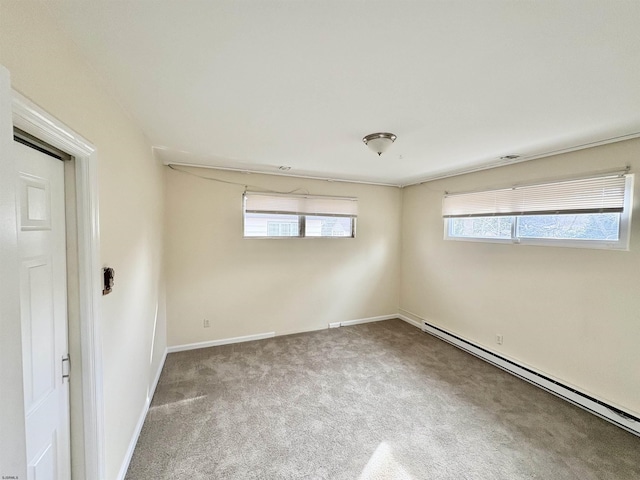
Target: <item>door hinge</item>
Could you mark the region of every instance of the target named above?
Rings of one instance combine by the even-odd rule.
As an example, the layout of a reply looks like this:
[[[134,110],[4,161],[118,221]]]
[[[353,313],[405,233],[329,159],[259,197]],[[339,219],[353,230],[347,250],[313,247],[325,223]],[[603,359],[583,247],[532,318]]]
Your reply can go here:
[[[62,379],[63,383],[66,378],[68,382],[70,378],[70,354],[66,354],[68,355],[62,357]]]

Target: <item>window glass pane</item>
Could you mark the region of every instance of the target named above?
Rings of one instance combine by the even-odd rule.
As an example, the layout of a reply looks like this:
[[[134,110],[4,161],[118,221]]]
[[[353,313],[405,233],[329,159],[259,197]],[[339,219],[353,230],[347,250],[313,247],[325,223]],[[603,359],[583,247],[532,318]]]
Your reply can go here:
[[[523,216],[518,218],[517,227],[517,236],[523,238],[577,239],[586,240],[611,240],[615,241],[619,240],[620,220],[620,213],[604,213],[600,214],[575,214]]]
[[[350,217],[337,217],[315,216],[306,216],[305,224],[306,228],[306,237],[352,237],[352,223],[353,219]]]
[[[484,238],[511,239],[511,227],[514,217],[508,216],[499,216],[495,217],[452,218],[449,219],[449,237],[474,238]]]
[[[299,236],[299,217],[295,215],[263,214],[251,213],[245,213],[244,222],[244,237],[295,237]]]

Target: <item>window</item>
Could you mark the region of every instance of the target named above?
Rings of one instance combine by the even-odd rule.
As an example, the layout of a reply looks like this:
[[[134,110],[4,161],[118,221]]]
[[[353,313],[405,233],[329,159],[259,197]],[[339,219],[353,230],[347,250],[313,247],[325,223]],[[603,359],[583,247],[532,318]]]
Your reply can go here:
[[[354,238],[358,204],[356,198],[301,195],[287,195],[253,192],[245,192],[244,197],[244,237],[267,238],[307,237]]]
[[[505,189],[446,195],[443,200],[443,216],[445,220],[445,239],[458,240],[599,248],[627,249],[629,240],[633,175],[618,174],[609,176],[514,187]]]
[[[299,229],[299,222],[297,218],[296,221],[292,222],[269,219],[267,221],[267,236],[297,236]]]
[[[306,236],[311,237],[351,237],[353,228],[353,219],[349,217],[311,216],[306,216],[305,222],[306,230]]]

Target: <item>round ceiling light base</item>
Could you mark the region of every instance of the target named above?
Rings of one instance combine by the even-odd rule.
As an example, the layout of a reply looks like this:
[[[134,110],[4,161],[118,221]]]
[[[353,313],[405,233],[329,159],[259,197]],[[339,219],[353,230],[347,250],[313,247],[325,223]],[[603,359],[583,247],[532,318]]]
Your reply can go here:
[[[386,151],[391,144],[396,140],[397,136],[394,134],[386,132],[380,132],[367,135],[363,138],[363,142],[372,150],[378,154],[379,156]]]

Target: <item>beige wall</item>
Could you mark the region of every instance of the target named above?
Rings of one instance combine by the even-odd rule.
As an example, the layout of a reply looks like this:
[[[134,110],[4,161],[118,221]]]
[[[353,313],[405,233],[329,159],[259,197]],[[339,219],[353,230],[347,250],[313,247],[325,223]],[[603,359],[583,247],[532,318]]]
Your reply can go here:
[[[523,363],[606,401],[630,410],[637,415],[640,411],[640,347],[640,213],[640,178],[636,179],[634,204],[636,218],[632,225],[630,251],[619,251],[444,241],[441,202],[444,191],[459,191],[506,186],[513,182],[562,177],[630,165],[633,173],[640,171],[640,140],[631,140],[553,157],[437,181],[407,188],[403,192],[403,227],[401,293],[400,309],[414,313],[434,324],[494,351]],[[504,334],[504,345],[496,345],[495,334]]]
[[[398,306],[481,345],[531,366],[605,400],[640,413],[639,351],[640,325],[640,223],[636,217],[629,252],[505,245],[444,241],[440,205],[443,190],[455,191],[504,185],[510,182],[569,175],[631,164],[636,172],[640,166],[640,139],[429,183],[401,190],[392,188],[194,169],[201,174],[275,190],[304,189],[313,194],[358,196],[360,205],[357,239],[256,240],[242,238],[241,186],[208,181],[163,169],[153,159],[148,142],[137,126],[106,92],[61,32],[53,26],[40,2],[0,2],[0,63],[11,71],[13,87],[93,142],[99,151],[101,260],[116,269],[116,288],[102,303],[106,419],[107,479],[116,478],[166,345],[180,345],[273,331],[281,334],[325,328],[328,323],[397,313]],[[166,339],[163,269],[163,234],[166,242],[167,312]],[[504,345],[494,344],[496,332],[504,335]],[[211,328],[202,328],[204,318],[211,320]],[[640,185],[634,203],[639,203]]]
[[[188,171],[240,183],[233,185],[205,180],[166,168],[166,239],[168,344],[172,346],[270,332],[278,335],[324,328],[330,323],[397,313],[398,305],[399,253],[401,194],[396,188],[197,169]],[[359,197],[356,239],[242,239],[242,194],[246,183],[271,190],[286,191],[297,189],[313,194]],[[203,328],[204,318],[211,320],[211,328]]]
[[[93,143],[98,148],[100,204],[101,261],[116,270],[114,293],[103,298],[102,309],[107,478],[116,479],[146,400],[148,388],[154,377],[166,346],[162,265],[163,180],[162,169],[153,157],[148,141],[122,108],[102,89],[101,83],[77,54],[74,47],[50,21],[42,4],[38,2],[13,2],[1,1],[0,6],[0,63],[10,70],[13,87]],[[78,473],[79,465],[74,462],[74,473]]]

